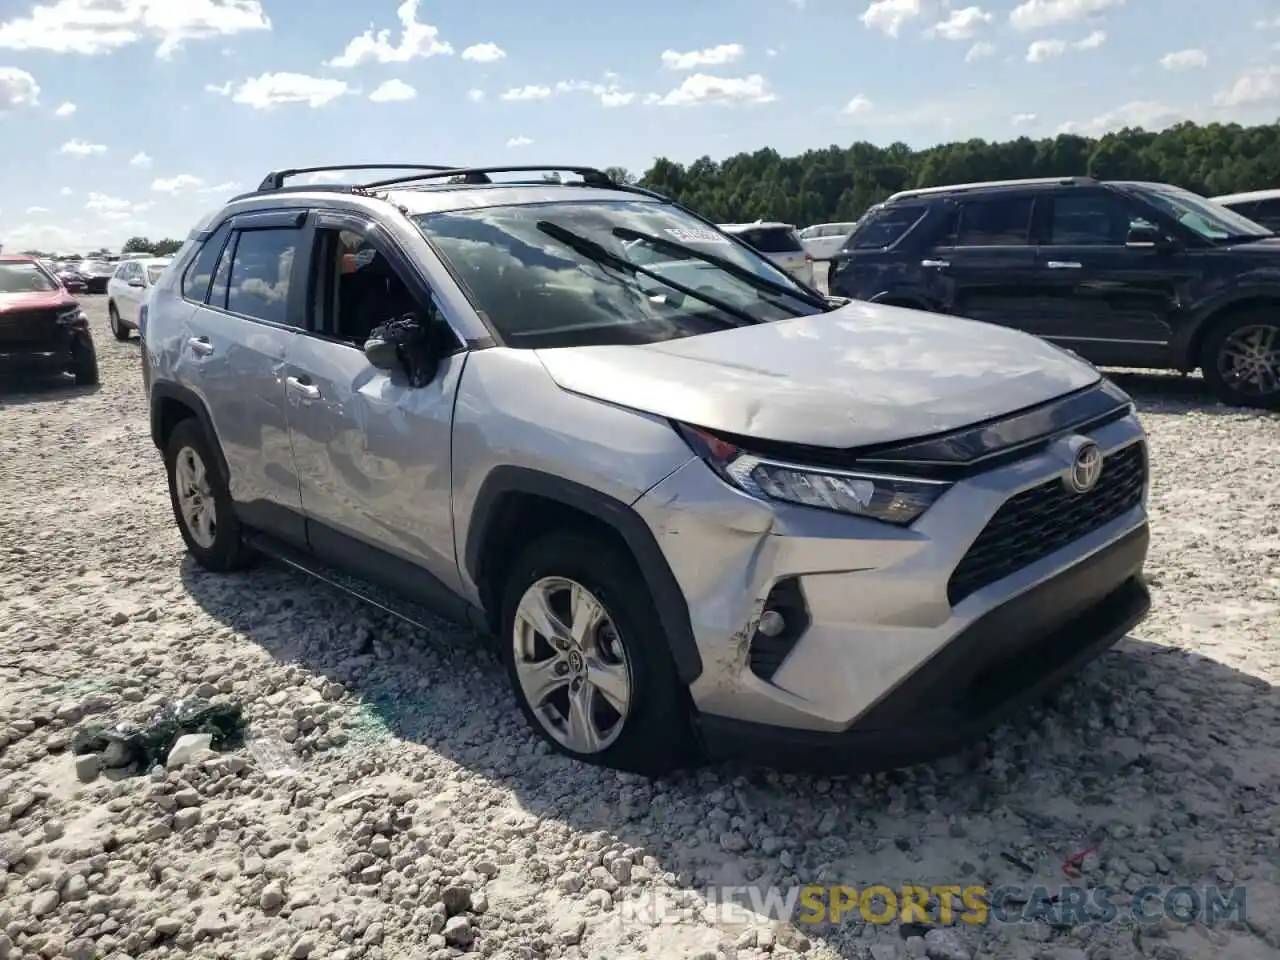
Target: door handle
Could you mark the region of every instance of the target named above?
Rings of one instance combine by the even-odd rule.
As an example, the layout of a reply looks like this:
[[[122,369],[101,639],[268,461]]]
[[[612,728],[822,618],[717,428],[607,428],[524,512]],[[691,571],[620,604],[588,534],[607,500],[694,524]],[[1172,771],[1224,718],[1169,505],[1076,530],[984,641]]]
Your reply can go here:
[[[945,269],[950,267],[950,262],[943,260],[926,259],[921,261],[920,265],[923,267],[930,268]]]
[[[1051,261],[1046,262],[1049,269],[1082,269],[1082,264],[1078,262],[1063,261]]]
[[[322,395],[320,389],[316,386],[297,377],[290,377],[286,378],[286,384],[288,388],[299,394],[306,400],[319,400]]]
[[[201,356],[209,356],[214,352],[214,348],[207,337],[191,337],[187,342],[189,347],[197,354]]]

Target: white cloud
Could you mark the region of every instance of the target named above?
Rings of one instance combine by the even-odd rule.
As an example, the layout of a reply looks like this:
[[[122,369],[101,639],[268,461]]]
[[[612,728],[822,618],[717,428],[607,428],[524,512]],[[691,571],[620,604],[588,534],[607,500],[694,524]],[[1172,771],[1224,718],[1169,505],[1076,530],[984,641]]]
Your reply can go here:
[[[1041,40],[1033,42],[1029,45],[1026,57],[1027,62],[1034,63],[1042,62],[1062,56],[1067,49],[1067,44],[1064,40],[1054,39],[1050,40]]]
[[[69,187],[64,186],[60,190],[60,195],[65,197],[72,195],[74,191]]]
[[[1107,37],[1106,31],[1096,30],[1081,40],[1070,43],[1059,39],[1054,39],[1034,41],[1029,45],[1026,57],[1027,62],[1037,63],[1060,57],[1069,49],[1084,50],[1096,49],[1105,44]]]
[[[1011,11],[1009,19],[1011,24],[1016,30],[1028,31],[1082,20],[1122,5],[1125,0],[1027,0]]]
[[[873,0],[862,15],[861,20],[866,28],[879,30],[891,37],[897,37],[906,23],[921,17],[926,11],[925,0]]]
[[[687,71],[703,66],[724,65],[740,59],[745,51],[739,43],[717,45],[709,48],[681,53],[673,50],[666,50],[661,55],[661,60],[664,67],[672,70]]]
[[[138,151],[130,161],[130,165],[137,167],[146,168],[150,167],[152,163],[152,158],[144,152]]]
[[[27,208],[26,213],[30,215],[33,214],[42,214],[50,212],[49,209],[41,206],[32,206]]]
[[[873,105],[872,101],[862,94],[858,94],[848,102],[842,111],[845,115],[854,116],[864,114],[873,109]]]
[[[981,27],[992,22],[993,15],[976,6],[970,6],[952,11],[946,20],[940,21],[930,28],[930,32],[949,40],[958,41],[971,39]]]
[[[517,136],[509,139],[505,145],[509,148],[518,148],[528,146],[534,143],[532,139],[522,136]]]
[[[966,54],[965,61],[969,63],[991,56],[996,52],[996,47],[992,43],[981,41],[972,45]]]
[[[350,91],[346,81],[286,72],[265,73],[255,78],[247,79],[236,88],[230,83],[219,86],[207,85],[205,90],[231,97],[234,102],[247,105],[255,109],[266,109],[283,104],[305,104],[314,109],[325,105]]]
[[[1180,71],[1203,68],[1208,65],[1208,56],[1204,51],[1197,49],[1188,49],[1169,53],[1160,58],[1160,65],[1169,71]]]
[[[94,55],[108,52],[148,39],[158,41],[155,53],[159,58],[169,58],[187,41],[229,36],[245,32],[271,30],[271,23],[258,0],[55,0],[51,3],[34,6],[28,16],[0,23],[0,48]]]
[[[63,102],[54,112],[57,117],[65,117],[70,116],[76,112],[77,108],[75,104],[71,102]]]
[[[435,26],[417,21],[419,0],[403,0],[396,13],[402,29],[399,44],[392,44],[392,31],[388,29],[375,30],[372,26],[362,34],[352,39],[341,54],[326,63],[329,67],[351,68],[369,61],[387,64],[408,62],[412,60],[440,55],[451,55],[455,52],[452,45],[439,39],[439,31]]]
[[[480,63],[489,63],[504,59],[507,55],[505,51],[494,43],[487,42],[472,45],[463,50],[461,57],[464,60]]]
[[[556,84],[555,93],[587,92],[598,98],[603,106],[607,108],[614,108],[628,105],[636,100],[636,94],[625,91],[614,81],[606,84],[584,81],[561,81]]]
[[[512,101],[526,101],[547,99],[553,94],[550,87],[535,85],[530,85],[522,87],[509,89],[501,95],[501,100]]]
[[[372,102],[395,102],[411,100],[417,97],[417,91],[410,85],[399,79],[390,79],[381,84],[367,97]]]
[[[1130,127],[1141,127],[1148,130],[1157,131],[1173,123],[1190,118],[1185,110],[1154,101],[1132,101],[1116,109],[1086,121],[1062,123],[1057,129],[1057,133],[1095,135]]]
[[[1217,94],[1213,100],[1217,106],[1232,107],[1280,101],[1280,66],[1269,66],[1248,71],[1238,76],[1231,86]]]
[[[472,102],[479,102],[485,100],[485,92],[480,89],[473,88],[468,91],[467,98]]]
[[[234,86],[233,81],[227,81],[221,84],[205,84],[204,91],[217,94],[223,96],[230,96]]]
[[[108,151],[106,145],[91,143],[77,138],[66,142],[60,147],[59,152],[65,154],[79,156],[101,155]]]
[[[1015,126],[1020,126],[1035,123],[1037,119],[1037,114],[1033,113],[1022,113],[1012,116],[1011,123]]]
[[[200,188],[199,192],[205,194],[233,194],[242,189],[242,184],[236,181],[226,181],[221,183]]]
[[[132,220],[136,214],[148,208],[150,204],[141,204],[108,195],[95,192],[90,192],[84,208],[103,219],[117,221],[125,221]]]
[[[14,67],[0,67],[0,114],[21,107],[37,106],[40,88],[31,74]]]
[[[200,177],[189,174],[180,174],[171,178],[163,178],[154,180],[152,184],[152,191],[171,194],[185,193],[205,187],[205,181]]]
[[[664,106],[691,106],[707,104],[766,103],[775,101],[777,97],[769,90],[767,82],[763,76],[755,74],[740,78],[720,77],[697,73],[686,78],[680,86],[663,95],[652,94],[646,97],[646,103]]]

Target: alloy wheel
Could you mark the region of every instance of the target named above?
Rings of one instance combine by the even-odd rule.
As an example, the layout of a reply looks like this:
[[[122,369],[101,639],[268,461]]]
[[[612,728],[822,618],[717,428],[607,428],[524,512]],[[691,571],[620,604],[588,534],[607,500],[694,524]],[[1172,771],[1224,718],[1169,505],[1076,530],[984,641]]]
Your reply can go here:
[[[174,472],[176,493],[180,512],[187,530],[198,545],[206,549],[213,549],[217,534],[217,521],[215,501],[206,466],[199,453],[190,447],[183,447],[177,455]]]

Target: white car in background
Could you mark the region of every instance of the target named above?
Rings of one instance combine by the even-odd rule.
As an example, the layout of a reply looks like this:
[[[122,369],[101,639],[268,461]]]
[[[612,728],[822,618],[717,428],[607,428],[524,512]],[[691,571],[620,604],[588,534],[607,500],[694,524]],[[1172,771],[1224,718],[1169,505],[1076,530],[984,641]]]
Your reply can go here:
[[[121,260],[107,284],[108,312],[111,330],[117,340],[127,340],[132,331],[138,329],[141,309],[153,288],[171,262],[171,258],[148,258],[142,259]]]
[[[732,224],[718,224],[721,230],[745,242],[803,284],[812,287],[814,283],[813,257],[806,251],[798,236],[793,225],[779,222],[756,221],[752,223]]]
[[[854,229],[856,222],[842,222],[838,223],[822,223],[809,226],[798,232],[798,236],[805,249],[815,261],[829,260],[841,247],[844,241]]]
[[[1280,231],[1280,189],[1265,189],[1245,193],[1217,196],[1209,199],[1274,232]]]

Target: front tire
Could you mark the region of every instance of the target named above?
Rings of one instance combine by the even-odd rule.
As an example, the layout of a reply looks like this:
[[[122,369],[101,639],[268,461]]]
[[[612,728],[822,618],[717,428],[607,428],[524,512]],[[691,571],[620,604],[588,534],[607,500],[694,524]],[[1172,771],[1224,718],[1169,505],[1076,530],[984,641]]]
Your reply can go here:
[[[1280,409],[1280,318],[1274,308],[1254,308],[1239,312],[1220,321],[1209,334],[1203,346],[1201,365],[1205,380],[1224,403],[1270,410]]]
[[[505,587],[502,612],[504,665],[520,707],[532,729],[556,751],[583,762],[656,777],[685,765],[694,755],[687,698],[668,651],[666,637],[640,573],[631,557],[603,537],[568,530],[551,534],[527,547],[512,568]]]
[[[70,370],[77,386],[93,386],[99,384],[100,378],[98,362],[95,349],[92,343],[78,340],[72,346]]]
[[[128,340],[130,335],[130,329],[124,324],[114,303],[109,303],[108,308],[109,322],[112,333],[117,341],[122,341]]]
[[[191,418],[180,421],[173,431],[165,448],[165,461],[172,507],[181,534],[191,555],[203,568],[216,572],[229,572],[246,566],[250,558],[225,480],[220,474],[208,438],[197,420]]]

